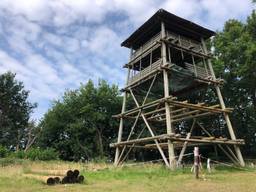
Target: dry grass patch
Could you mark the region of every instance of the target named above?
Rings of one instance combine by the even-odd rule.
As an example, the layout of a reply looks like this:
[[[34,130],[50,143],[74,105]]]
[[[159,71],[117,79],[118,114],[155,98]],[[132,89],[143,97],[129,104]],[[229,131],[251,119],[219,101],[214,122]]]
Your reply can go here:
[[[57,161],[43,162],[32,162],[28,161],[21,164],[5,166],[0,168],[0,192],[10,192],[15,191],[23,192],[42,191],[46,192],[59,191],[66,191],[70,192],[74,191],[99,192],[103,191],[120,192],[136,191],[145,192],[157,191],[166,192],[174,192],[178,191],[189,192],[202,192],[206,191],[217,192],[242,192],[256,191],[256,183],[255,185],[256,171],[253,169],[244,170],[225,168],[218,168],[211,174],[205,173],[204,179],[202,178],[198,180],[195,179],[189,168],[182,170],[170,171],[159,164],[134,166],[130,167],[115,168],[111,165],[103,163],[86,163],[88,164]],[[87,182],[83,184],[71,184],[65,185],[47,186],[45,182],[49,176],[61,176],[65,174],[68,169],[77,169],[86,177]]]

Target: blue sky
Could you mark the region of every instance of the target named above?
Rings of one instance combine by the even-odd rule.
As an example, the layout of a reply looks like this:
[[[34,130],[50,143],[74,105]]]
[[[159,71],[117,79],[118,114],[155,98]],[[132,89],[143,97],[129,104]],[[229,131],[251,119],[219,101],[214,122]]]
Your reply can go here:
[[[161,7],[175,14],[214,30],[221,30],[225,21],[228,19],[233,18],[244,21],[251,12],[254,7],[250,0],[72,0],[0,0],[0,73],[11,71],[17,73],[17,79],[24,82],[26,89],[30,90],[30,102],[38,102],[38,107],[31,118],[39,120],[51,105],[52,100],[60,98],[65,90],[78,88],[81,83],[85,83],[90,79],[96,82],[100,78],[122,86],[125,79],[125,72],[122,66],[128,59],[129,51],[125,48],[119,47],[121,42],[156,11]]]

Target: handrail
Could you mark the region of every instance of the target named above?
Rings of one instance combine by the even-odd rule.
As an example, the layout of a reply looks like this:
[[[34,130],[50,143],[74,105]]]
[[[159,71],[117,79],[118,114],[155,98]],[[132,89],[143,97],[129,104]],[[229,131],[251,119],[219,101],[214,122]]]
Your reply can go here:
[[[189,63],[185,62],[185,68],[191,72],[194,73],[195,76],[198,77],[203,78],[207,78],[211,77],[211,73],[209,69],[206,69],[202,67],[200,67],[196,65],[195,66]],[[195,68],[196,66],[196,70]]]
[[[130,84],[134,83],[134,82],[139,80],[142,79],[153,71],[160,67],[161,63],[161,59],[158,60],[150,65],[144,69],[140,71],[135,75],[129,78],[128,84]]]
[[[132,60],[137,57],[137,56],[141,54],[155,43],[160,40],[161,36],[159,32],[158,34],[157,34],[154,36],[144,44],[133,53],[131,59]]]

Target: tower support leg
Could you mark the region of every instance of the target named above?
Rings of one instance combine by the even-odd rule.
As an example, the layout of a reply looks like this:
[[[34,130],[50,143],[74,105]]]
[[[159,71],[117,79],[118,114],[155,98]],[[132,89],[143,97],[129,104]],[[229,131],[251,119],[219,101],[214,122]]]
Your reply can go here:
[[[230,136],[232,140],[236,140],[236,138],[231,122],[228,114],[224,112],[223,114],[226,122],[227,124],[228,129]],[[240,146],[234,145],[234,147],[237,157],[239,161],[239,163],[242,167],[245,166],[244,160],[239,147]],[[225,104],[220,90],[219,85],[215,85],[215,87],[220,104],[222,109],[226,109]],[[207,59],[208,66],[210,71],[214,81],[215,79],[216,81],[216,77],[213,69],[212,64],[210,59]],[[207,50],[204,40],[205,39],[201,39],[201,40],[203,47],[204,53],[208,55]]]
[[[174,133],[174,130],[172,126],[171,119],[171,113],[169,104],[166,102],[165,101],[165,106],[166,120],[167,134],[171,134]],[[174,169],[176,165],[175,155],[173,142],[169,140],[168,141],[168,154],[170,166],[171,169]],[[164,70],[164,83],[165,97],[169,97],[169,84],[167,71]]]
[[[228,129],[230,136],[232,140],[236,140],[236,138],[231,122],[228,114],[224,112],[223,114],[226,122],[227,124]],[[239,163],[243,168],[245,165],[245,163],[243,157],[241,153],[240,148],[238,145],[234,145],[234,147],[237,157],[239,161]],[[225,105],[223,99],[222,94],[221,94],[219,86],[215,86],[217,93],[220,103],[222,109],[225,109]]]
[[[168,140],[168,148],[169,166],[173,170],[176,166],[175,154],[174,150],[174,146],[172,141]],[[174,130],[172,126],[171,119],[171,113],[169,104],[166,101],[165,104],[166,120],[167,134],[175,133],[174,132]],[[164,86],[164,96],[165,98],[169,97],[169,87],[168,72],[167,70],[163,70]],[[162,42],[161,53],[162,60],[162,64],[165,65],[167,64],[166,53],[166,46],[165,42]],[[161,34],[162,38],[164,38],[166,34],[165,33],[165,27],[163,21],[161,24]]]
[[[118,141],[118,143],[121,142],[123,130],[123,117],[121,117],[120,120],[118,135],[117,143]],[[116,166],[118,166],[118,162],[120,153],[120,148],[118,147],[116,147],[116,150],[114,164]],[[124,94],[122,106],[122,113],[124,113],[125,112],[126,104],[127,93],[125,92]]]

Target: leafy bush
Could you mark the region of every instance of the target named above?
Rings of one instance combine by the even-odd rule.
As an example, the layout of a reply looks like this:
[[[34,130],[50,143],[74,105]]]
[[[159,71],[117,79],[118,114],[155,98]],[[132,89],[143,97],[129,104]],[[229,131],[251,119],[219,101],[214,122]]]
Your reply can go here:
[[[0,146],[0,158],[2,158],[7,157],[7,156],[9,152],[7,148],[1,145]]]
[[[29,159],[34,161],[35,160],[57,160],[59,155],[54,149],[49,148],[49,149],[31,148],[31,149],[25,152],[26,151],[18,151],[12,154],[13,157],[21,159]]]
[[[25,159],[26,157],[26,155],[24,151],[22,149],[21,151],[17,151],[12,153],[11,155],[10,153],[10,157],[21,159]]]
[[[34,148],[33,148],[26,152],[26,154],[27,158],[31,160],[54,160],[58,159],[58,154],[55,150],[50,148],[48,149],[42,150],[44,149]]]

